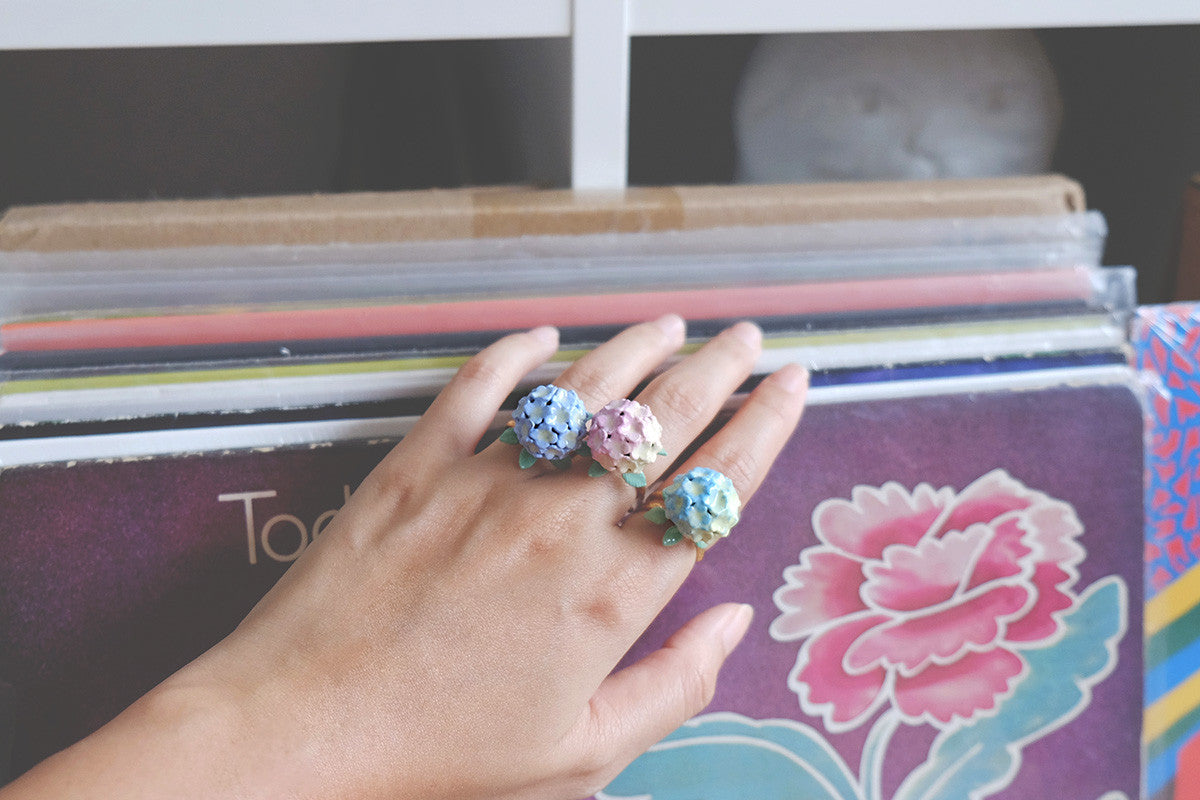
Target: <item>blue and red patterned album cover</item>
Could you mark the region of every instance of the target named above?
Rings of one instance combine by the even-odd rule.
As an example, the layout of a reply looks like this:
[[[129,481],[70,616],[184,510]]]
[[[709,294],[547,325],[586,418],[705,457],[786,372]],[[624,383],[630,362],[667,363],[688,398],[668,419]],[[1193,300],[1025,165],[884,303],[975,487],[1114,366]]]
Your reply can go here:
[[[913,800],[1052,797],[1058,800],[1131,800],[1139,794],[1141,697],[1141,492],[1143,420],[1139,398],[1127,383],[1083,383],[1052,387],[829,403],[815,402],[731,537],[712,550],[629,657],[645,653],[693,613],[728,599],[754,604],[756,621],[725,667],[713,706],[640,758],[605,790],[608,798]],[[335,442],[319,448],[209,454],[10,469],[0,472],[0,679],[8,684],[17,722],[11,763],[16,772],[94,729],[155,683],[223,636],[322,529],[387,446]]]
[[[1146,461],[1146,526],[1145,549],[1146,577],[1146,711],[1145,724],[1147,796],[1153,800],[1187,796],[1173,790],[1185,744],[1200,735],[1200,497],[1196,497],[1200,486],[1200,305],[1188,304],[1142,307],[1138,312],[1131,330],[1137,366],[1148,388],[1148,441]]]

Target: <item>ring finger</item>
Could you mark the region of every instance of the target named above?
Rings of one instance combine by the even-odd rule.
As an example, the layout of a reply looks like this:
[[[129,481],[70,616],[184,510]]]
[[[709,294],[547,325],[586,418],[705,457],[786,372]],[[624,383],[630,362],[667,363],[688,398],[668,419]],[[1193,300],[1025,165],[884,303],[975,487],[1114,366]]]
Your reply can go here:
[[[678,455],[710,424],[730,396],[750,374],[761,351],[762,333],[758,327],[748,322],[740,322],[720,333],[694,354],[653,380],[636,399],[651,409],[663,428],[664,444],[668,453]],[[646,469],[646,477],[651,482],[661,476],[670,465],[672,459],[660,459]]]
[[[610,402],[626,396],[654,369],[683,344],[685,324],[682,318],[675,314],[669,314],[655,321],[639,324],[626,329],[609,341],[583,356],[564,371],[554,383],[558,386],[576,391],[587,408],[593,412]]]

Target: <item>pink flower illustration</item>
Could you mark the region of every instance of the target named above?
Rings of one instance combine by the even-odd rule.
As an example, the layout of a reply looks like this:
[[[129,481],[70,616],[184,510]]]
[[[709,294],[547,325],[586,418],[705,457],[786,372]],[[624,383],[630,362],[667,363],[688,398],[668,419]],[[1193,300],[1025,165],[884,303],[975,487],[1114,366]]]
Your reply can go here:
[[[821,502],[812,514],[813,528],[821,543],[803,551],[799,563],[784,570],[785,583],[774,595],[782,614],[771,625],[771,636],[782,641],[806,638],[788,682],[807,713],[822,716],[831,731],[857,728],[887,701],[909,722],[924,721],[942,727],[992,710],[1028,670],[1020,651],[1053,643],[1060,635],[1059,614],[1076,603],[1077,566],[1086,553],[1076,540],[1083,529],[1071,505],[1024,486],[1001,469],[984,475],[962,491],[921,484],[911,491],[892,481],[881,487],[856,486],[849,501],[837,497]]]

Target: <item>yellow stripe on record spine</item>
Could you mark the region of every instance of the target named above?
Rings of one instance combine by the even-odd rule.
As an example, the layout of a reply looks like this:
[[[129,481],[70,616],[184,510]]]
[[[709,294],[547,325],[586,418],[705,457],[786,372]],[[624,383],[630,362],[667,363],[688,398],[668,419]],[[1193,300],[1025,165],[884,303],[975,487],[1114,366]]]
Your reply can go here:
[[[1156,596],[1147,602],[1145,610],[1145,635],[1149,637],[1182,616],[1200,603],[1200,563],[1187,571]]]
[[[1146,709],[1143,728],[1143,741],[1149,743],[1161,736],[1175,723],[1193,709],[1200,705],[1200,673],[1196,673]]]

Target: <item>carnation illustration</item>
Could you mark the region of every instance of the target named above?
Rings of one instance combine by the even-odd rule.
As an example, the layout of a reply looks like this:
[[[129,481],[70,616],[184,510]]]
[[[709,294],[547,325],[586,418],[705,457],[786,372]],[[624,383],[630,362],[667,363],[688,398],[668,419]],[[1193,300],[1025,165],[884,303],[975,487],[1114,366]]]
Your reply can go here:
[[[822,543],[802,551],[799,563],[784,570],[785,584],[774,595],[781,613],[769,629],[776,640],[805,639],[789,681],[806,713],[822,716],[831,731],[857,727],[888,702],[905,720],[943,727],[995,709],[1028,671],[1022,652],[1054,644],[1061,628],[1061,613],[1076,604],[1075,585],[1084,551],[1076,539],[1084,531],[1071,505],[1024,486],[1001,469],[984,475],[962,491],[921,484],[911,491],[895,483],[854,489],[850,500],[837,498],[824,501],[812,512],[813,529]]]
[[[1096,723],[1083,717],[1099,703],[1093,689],[1112,675],[1122,657],[1120,644],[1129,631],[1130,591],[1121,574],[1108,574],[1083,585],[1078,571],[1087,554],[1080,538],[1084,528],[1073,507],[996,469],[964,487],[855,486],[848,498],[824,499],[811,513],[817,543],[804,548],[773,597],[782,613],[771,623],[768,650],[799,650],[787,676],[773,668],[753,673],[751,692],[771,692],[785,682],[798,698],[800,714],[774,713],[766,720],[723,709],[694,717],[638,758],[597,796],[598,800],[669,800],[700,791],[709,800],[800,798],[815,800],[982,800],[1025,796],[1049,763],[1045,751],[1027,760],[1026,749],[1058,732]],[[663,493],[678,528],[711,526],[712,497],[720,492],[711,470],[694,470]],[[1125,712],[1132,728],[1099,732],[1117,749],[1136,748],[1141,697],[1129,697]],[[1070,800],[1130,800],[1120,789],[1096,795],[1095,780]],[[1094,769],[1093,753],[1063,765],[1064,770]],[[1070,756],[1079,739],[1057,740],[1056,757]],[[1140,695],[1137,676],[1113,687]],[[771,536],[789,535],[782,529],[766,531]],[[1023,791],[1013,789],[1024,771]]]

